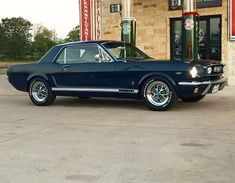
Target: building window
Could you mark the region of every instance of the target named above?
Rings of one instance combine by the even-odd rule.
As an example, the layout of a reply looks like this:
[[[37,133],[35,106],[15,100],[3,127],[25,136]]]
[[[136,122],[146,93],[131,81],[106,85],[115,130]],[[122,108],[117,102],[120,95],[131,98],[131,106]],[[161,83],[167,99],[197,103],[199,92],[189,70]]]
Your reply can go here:
[[[199,18],[199,32],[198,30],[199,38],[199,54],[202,59],[208,59],[221,61],[221,17],[220,15],[217,15],[213,16],[203,16]],[[174,18],[170,20],[171,26],[171,59],[181,59],[182,55],[182,31],[181,33],[182,27],[181,18]]]
[[[222,6],[222,0],[197,0],[197,8],[201,8],[216,7]],[[182,4],[183,0],[169,0],[169,9],[172,10],[178,10],[182,9]]]

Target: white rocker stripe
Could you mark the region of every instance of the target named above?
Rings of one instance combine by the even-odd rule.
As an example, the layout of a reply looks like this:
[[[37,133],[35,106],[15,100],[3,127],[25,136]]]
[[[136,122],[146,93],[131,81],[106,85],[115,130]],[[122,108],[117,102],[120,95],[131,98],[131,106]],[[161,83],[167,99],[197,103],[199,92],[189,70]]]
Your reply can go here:
[[[105,88],[67,88],[59,87],[57,88],[52,88],[52,91],[57,91],[78,92],[101,92],[116,93],[134,93],[136,94],[140,91],[136,89],[121,89]]]

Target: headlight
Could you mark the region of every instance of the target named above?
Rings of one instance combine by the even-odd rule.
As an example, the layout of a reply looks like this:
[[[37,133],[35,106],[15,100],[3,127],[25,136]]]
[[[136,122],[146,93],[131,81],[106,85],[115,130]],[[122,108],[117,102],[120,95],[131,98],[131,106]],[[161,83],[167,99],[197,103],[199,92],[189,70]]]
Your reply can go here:
[[[192,78],[196,78],[198,75],[198,71],[196,67],[193,67],[191,71],[190,72],[190,76],[191,74]]]
[[[210,74],[212,73],[212,67],[208,67],[207,69],[207,73]]]

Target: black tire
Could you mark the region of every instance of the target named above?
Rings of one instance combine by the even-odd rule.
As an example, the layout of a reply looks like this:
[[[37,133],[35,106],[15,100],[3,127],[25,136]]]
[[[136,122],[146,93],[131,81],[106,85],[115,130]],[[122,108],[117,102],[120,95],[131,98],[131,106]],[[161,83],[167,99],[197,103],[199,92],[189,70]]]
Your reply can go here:
[[[201,100],[206,96],[204,95],[200,95],[198,96],[189,98],[185,98],[181,97],[181,99],[183,102],[187,102],[190,103],[191,101],[191,103],[195,102],[199,102]]]
[[[160,77],[151,77],[144,82],[141,93],[142,97],[146,104],[151,110],[158,111],[165,111],[169,109],[175,102],[176,104],[177,98],[178,98],[173,85],[167,79]],[[159,87],[162,87],[160,91]],[[154,92],[152,91],[154,88]]]
[[[55,101],[56,97],[52,92],[51,88],[47,82],[44,79],[40,78],[36,78],[32,79],[29,85],[29,96],[31,100],[35,105],[40,106],[46,106],[50,105]]]

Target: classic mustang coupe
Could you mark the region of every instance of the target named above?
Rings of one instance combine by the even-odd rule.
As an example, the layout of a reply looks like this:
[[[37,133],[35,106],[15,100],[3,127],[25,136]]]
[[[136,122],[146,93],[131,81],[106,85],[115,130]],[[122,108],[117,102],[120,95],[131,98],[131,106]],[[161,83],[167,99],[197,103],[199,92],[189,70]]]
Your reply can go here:
[[[169,109],[179,98],[186,102],[196,102],[202,99],[209,93],[215,93],[223,89],[227,82],[223,75],[225,66],[219,62],[200,60],[190,62],[173,60],[156,60],[148,56],[133,45],[115,41],[92,41],[88,42],[77,42],[58,45],[54,47],[36,64],[16,65],[9,67],[8,72],[9,82],[18,90],[28,92],[31,100],[35,105],[44,106],[52,104],[57,96],[73,96],[85,99],[92,97],[104,97],[125,98],[140,99],[144,100],[147,106],[153,110],[157,110],[161,111]]]

